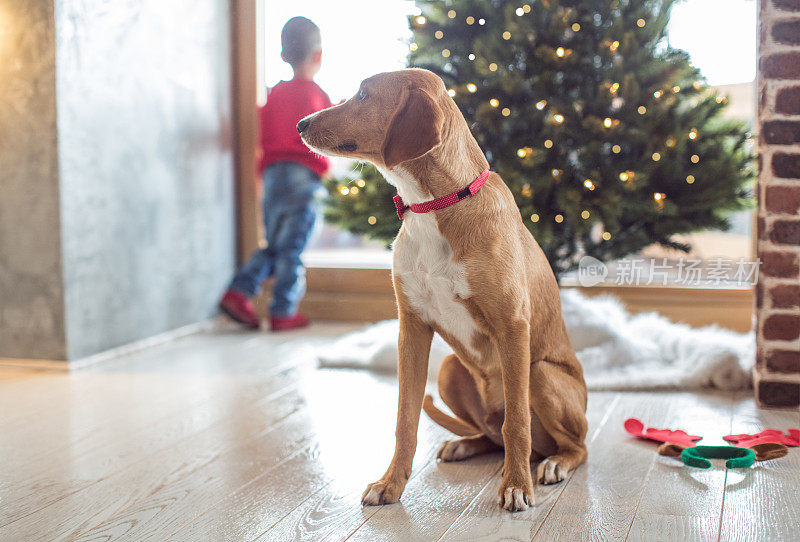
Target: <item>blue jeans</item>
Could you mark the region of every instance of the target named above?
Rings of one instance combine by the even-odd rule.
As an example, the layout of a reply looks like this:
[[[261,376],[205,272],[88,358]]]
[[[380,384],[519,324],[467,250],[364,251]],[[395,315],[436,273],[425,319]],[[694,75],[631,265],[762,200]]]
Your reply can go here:
[[[310,239],[321,210],[321,199],[324,192],[320,179],[314,172],[302,165],[291,162],[279,162],[269,166],[263,173],[264,191],[263,210],[267,247],[255,252],[235,275],[229,288],[250,297],[260,294],[262,282],[274,276],[273,294],[270,305],[270,316],[284,317],[296,314],[299,303],[305,291],[305,269],[299,257]]]

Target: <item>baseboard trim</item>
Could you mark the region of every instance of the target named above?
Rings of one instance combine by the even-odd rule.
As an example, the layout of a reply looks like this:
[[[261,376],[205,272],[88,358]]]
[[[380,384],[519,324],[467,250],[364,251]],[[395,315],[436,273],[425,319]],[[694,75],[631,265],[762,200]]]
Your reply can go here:
[[[656,312],[675,322],[680,322],[696,327],[714,325],[740,332],[749,332],[753,325],[754,289],[687,288],[681,287],[599,285],[589,288],[566,284],[561,287],[577,288],[586,296],[611,295],[620,300],[627,310],[633,313]],[[395,318],[397,309],[392,286],[391,271],[386,269],[325,268],[309,267],[307,274],[308,290],[300,309],[313,319],[352,321],[374,321]],[[258,299],[257,307],[265,314],[268,301],[268,292]]]
[[[20,368],[51,371],[70,371],[83,369],[122,356],[127,355],[197,333],[214,329],[216,325],[216,318],[206,320],[187,325],[117,347],[89,356],[70,361],[66,360],[46,360],[11,358],[0,358],[0,368]]]
[[[53,371],[67,371],[70,369],[69,364],[66,360],[46,360],[34,359],[12,358],[0,358],[0,368],[17,368],[34,370]]]

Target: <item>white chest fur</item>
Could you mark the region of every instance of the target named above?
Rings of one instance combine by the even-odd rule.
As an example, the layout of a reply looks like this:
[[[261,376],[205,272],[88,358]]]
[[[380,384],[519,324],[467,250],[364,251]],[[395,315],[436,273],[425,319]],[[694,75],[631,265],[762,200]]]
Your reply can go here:
[[[412,308],[422,319],[458,341],[460,347],[478,356],[472,345],[472,340],[477,329],[470,313],[458,299],[466,299],[471,295],[463,263],[454,261],[450,243],[440,234],[435,218],[431,213],[417,214],[409,212],[405,215],[403,233],[395,242],[393,271],[400,279],[401,287]],[[418,187],[408,187],[409,182],[417,183],[411,179],[400,177],[394,172],[391,179],[406,203],[414,203],[424,201],[431,198],[418,193]]]

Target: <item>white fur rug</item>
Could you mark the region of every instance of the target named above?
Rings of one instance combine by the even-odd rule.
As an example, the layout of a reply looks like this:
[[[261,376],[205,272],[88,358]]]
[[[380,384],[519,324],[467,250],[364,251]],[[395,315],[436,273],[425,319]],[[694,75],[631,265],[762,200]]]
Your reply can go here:
[[[617,300],[609,297],[588,298],[573,290],[561,290],[563,315],[571,341],[582,364],[588,388],[596,390],[693,389],[706,387],[728,390],[744,389],[751,386],[751,375],[755,354],[754,334],[741,334],[714,327],[695,329],[685,325],[673,323],[655,313],[629,315]],[[387,320],[344,336],[332,345],[328,345],[317,354],[322,367],[360,368],[387,373],[396,373],[397,354],[398,320]],[[440,361],[453,350],[436,334],[430,354],[429,382],[435,381]]]

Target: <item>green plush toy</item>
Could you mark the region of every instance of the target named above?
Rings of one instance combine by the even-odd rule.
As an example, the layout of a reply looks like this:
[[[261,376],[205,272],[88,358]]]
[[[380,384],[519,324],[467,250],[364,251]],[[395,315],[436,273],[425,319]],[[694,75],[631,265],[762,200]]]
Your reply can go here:
[[[688,466],[704,469],[710,468],[712,464],[708,459],[726,459],[726,468],[747,468],[753,465],[756,455],[753,449],[730,446],[702,446],[702,445],[683,449],[681,453],[681,458],[684,464]]]
[[[779,458],[788,454],[788,448],[785,444],[773,443],[761,443],[745,448],[739,448],[731,446],[686,446],[682,444],[667,442],[659,446],[658,451],[659,455],[670,457],[680,457],[685,465],[701,468],[708,468],[712,465],[706,458],[730,459],[726,464],[730,468],[745,468],[752,465],[754,461],[764,461]],[[742,450],[742,452],[735,451]]]

